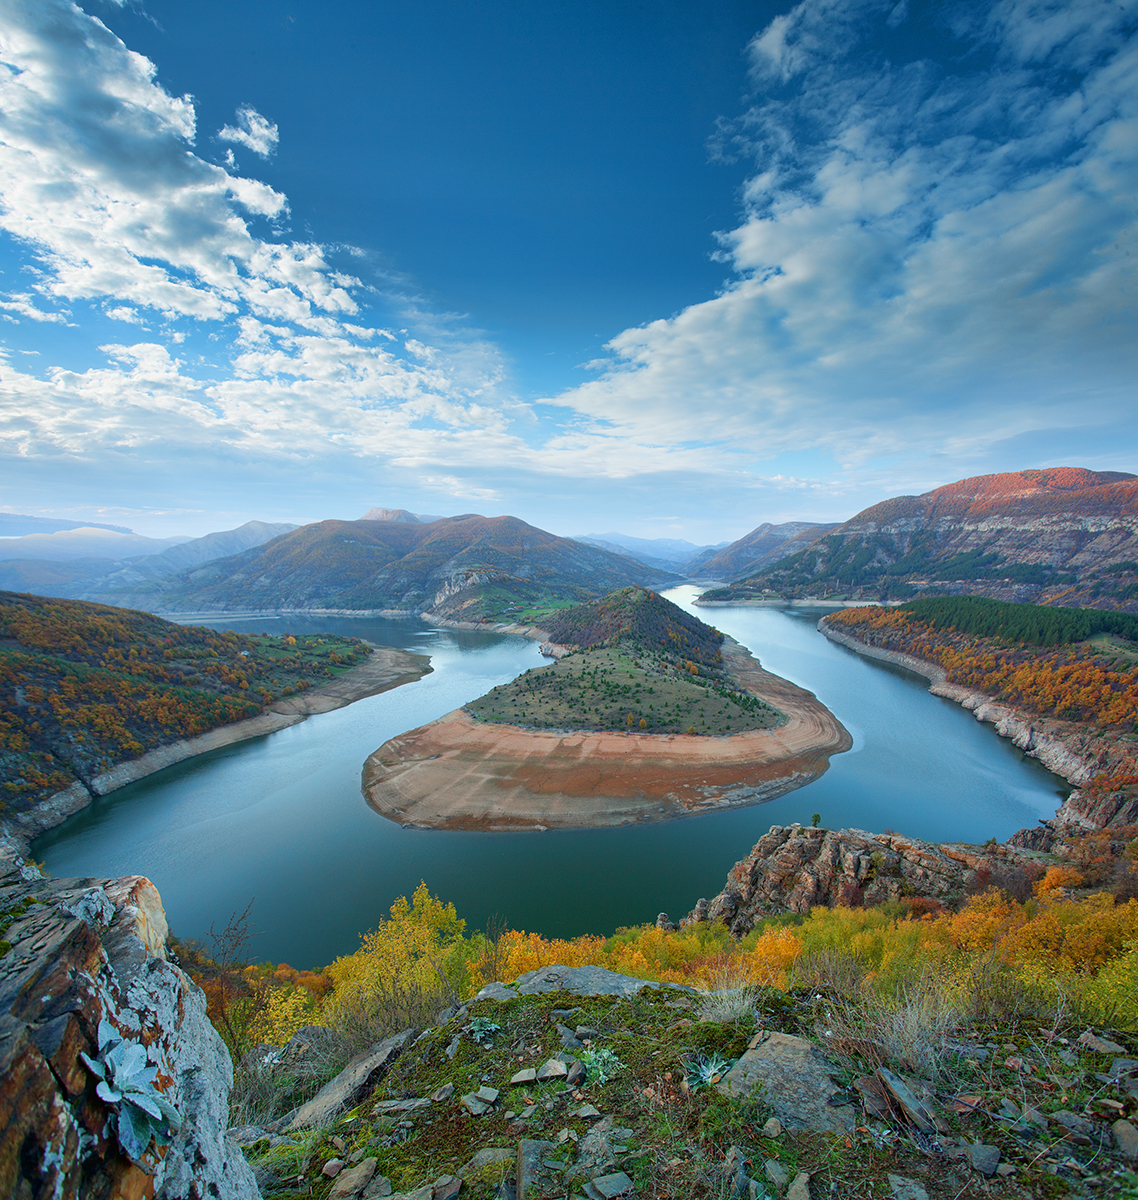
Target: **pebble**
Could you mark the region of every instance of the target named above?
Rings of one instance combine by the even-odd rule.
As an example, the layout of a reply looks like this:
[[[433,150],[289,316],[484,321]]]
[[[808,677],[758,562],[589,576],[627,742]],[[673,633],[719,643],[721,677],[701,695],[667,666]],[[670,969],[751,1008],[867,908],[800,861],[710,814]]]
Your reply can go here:
[[[533,1068],[524,1068],[515,1073],[510,1080],[510,1084],[515,1086],[530,1083],[536,1082],[537,1076],[537,1071]]]
[[[343,1161],[337,1158],[334,1158],[327,1161],[322,1169],[322,1175],[333,1179],[338,1175],[345,1165]]]
[[[1120,1154],[1131,1160],[1138,1160],[1138,1129],[1129,1120],[1119,1119],[1114,1122],[1111,1127],[1116,1146]]]
[[[783,1132],[783,1126],[781,1121],[776,1117],[771,1117],[764,1125],[762,1131],[763,1136],[770,1139],[776,1139],[782,1136]]]
[[[990,1177],[995,1173],[1000,1159],[1001,1153],[997,1146],[976,1143],[971,1145],[967,1149],[967,1156],[973,1168],[982,1175]]]

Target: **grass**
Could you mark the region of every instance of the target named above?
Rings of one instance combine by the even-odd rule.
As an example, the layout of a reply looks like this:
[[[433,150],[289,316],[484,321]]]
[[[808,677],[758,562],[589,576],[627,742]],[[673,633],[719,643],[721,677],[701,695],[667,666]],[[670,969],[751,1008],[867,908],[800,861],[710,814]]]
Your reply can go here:
[[[782,716],[771,706],[735,686],[729,679],[697,673],[665,656],[619,645],[574,652],[552,665],[531,670],[466,706],[466,711],[478,719],[540,729],[568,729],[725,735],[775,727]]]

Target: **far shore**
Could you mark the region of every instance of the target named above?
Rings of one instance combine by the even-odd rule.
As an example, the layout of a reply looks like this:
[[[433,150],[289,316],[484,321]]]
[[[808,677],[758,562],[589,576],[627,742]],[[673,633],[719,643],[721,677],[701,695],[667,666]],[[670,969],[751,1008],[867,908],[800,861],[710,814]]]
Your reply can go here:
[[[416,680],[431,672],[429,656],[374,645],[368,658],[327,683],[273,702],[265,712],[251,718],[218,727],[202,734],[153,749],[134,759],[126,760],[87,781],[78,781],[7,820],[5,832],[26,852],[32,840],[90,804],[95,799],[180,762],[238,742],[264,736],[306,720],[308,716],[328,712]]]
[[[734,676],[746,689],[776,707],[787,718],[778,727],[727,736],[657,735],[635,732],[537,730],[477,721],[462,709],[389,740],[366,760],[363,777],[363,793],[375,812],[408,827],[458,830],[507,831],[598,827],[659,821],[765,802],[816,780],[827,770],[831,756],[852,748],[849,733],[813,694],[765,670],[746,648],[728,638],[722,650]]]

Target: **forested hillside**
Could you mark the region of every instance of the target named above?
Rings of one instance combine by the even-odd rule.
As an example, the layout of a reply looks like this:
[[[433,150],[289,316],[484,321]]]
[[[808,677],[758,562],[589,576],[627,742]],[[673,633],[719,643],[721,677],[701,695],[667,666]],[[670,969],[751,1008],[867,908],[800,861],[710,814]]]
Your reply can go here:
[[[370,648],[355,638],[245,635],[171,623],[149,614],[90,603],[0,592],[0,811],[19,811],[77,780],[86,780],[145,751],[260,713],[268,703],[330,678],[367,657]]]
[[[632,583],[680,582],[680,578],[652,569],[627,558],[548,533],[510,516],[488,518],[472,514],[426,523],[369,520],[320,522],[302,527],[251,550],[169,578],[147,604],[163,612],[305,609],[440,611],[467,621],[506,614],[513,604],[536,604],[554,599],[580,601]]]
[[[825,618],[825,623],[870,645],[911,655],[943,666],[950,681],[983,692],[1032,713],[1113,728],[1125,736],[1138,732],[1138,619],[1121,614],[1059,609],[968,598],[922,599],[894,609],[871,607],[846,609]]]
[[[979,595],[1002,599],[1138,612],[1138,477],[1120,472],[1092,472],[1074,467],[974,477],[916,496],[896,497],[865,510],[803,549],[725,588],[705,593],[705,600],[738,601],[766,596],[865,599],[909,598],[921,593]]]

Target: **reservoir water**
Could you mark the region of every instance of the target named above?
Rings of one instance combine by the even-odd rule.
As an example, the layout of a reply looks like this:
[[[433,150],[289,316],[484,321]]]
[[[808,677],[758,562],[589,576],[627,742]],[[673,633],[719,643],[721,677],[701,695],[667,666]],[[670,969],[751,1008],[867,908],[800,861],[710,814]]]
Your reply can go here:
[[[422,879],[476,929],[497,915],[510,926],[554,936],[610,932],[621,925],[651,922],[661,910],[677,918],[722,888],[728,870],[772,824],[809,823],[814,812],[830,828],[890,829],[927,840],[983,842],[1051,816],[1067,791],[1063,782],[955,704],[928,694],[924,680],[834,645],[815,630],[820,613],[803,609],[690,607],[699,589],[683,586],[665,594],[749,647],[768,669],[814,691],[848,728],[855,743],[819,781],[767,804],[660,824],[617,829],[521,833],[458,833],[404,829],[372,813],[359,794],[362,763],[385,739],[442,715],[543,661],[535,643],[516,637],[433,629],[416,620],[264,618],[202,622],[247,631],[342,632],[431,655],[433,671],[423,679],[267,736],[187,761],[104,797],[36,841],[31,852],[55,877],[145,874],[159,887],[174,933],[200,939],[249,903],[258,934],[251,948],[255,957],[315,969],[352,950],[400,894],[409,895]]]

